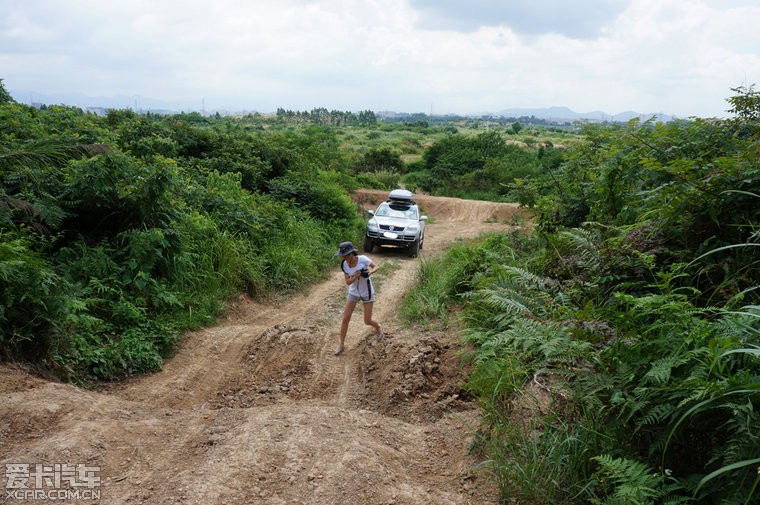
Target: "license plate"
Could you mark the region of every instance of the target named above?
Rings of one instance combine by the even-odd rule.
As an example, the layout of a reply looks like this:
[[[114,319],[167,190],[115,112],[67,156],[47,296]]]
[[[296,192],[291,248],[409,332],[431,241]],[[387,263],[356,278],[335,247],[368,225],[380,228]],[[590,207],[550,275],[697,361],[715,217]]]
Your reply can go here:
[[[391,239],[396,239],[398,238],[398,234],[390,232],[385,232],[383,233],[384,237]]]

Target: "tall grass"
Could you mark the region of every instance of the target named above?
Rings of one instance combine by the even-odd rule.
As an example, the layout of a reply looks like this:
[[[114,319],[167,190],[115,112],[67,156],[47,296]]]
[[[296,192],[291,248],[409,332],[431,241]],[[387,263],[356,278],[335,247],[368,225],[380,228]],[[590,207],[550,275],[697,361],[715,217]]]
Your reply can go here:
[[[404,319],[408,321],[422,321],[433,322],[443,327],[448,327],[451,307],[459,302],[457,297],[470,289],[469,283],[473,280],[471,275],[474,270],[473,256],[470,245],[456,244],[447,250],[443,256],[438,256],[431,259],[421,258],[416,289],[408,291],[405,295],[399,314]]]

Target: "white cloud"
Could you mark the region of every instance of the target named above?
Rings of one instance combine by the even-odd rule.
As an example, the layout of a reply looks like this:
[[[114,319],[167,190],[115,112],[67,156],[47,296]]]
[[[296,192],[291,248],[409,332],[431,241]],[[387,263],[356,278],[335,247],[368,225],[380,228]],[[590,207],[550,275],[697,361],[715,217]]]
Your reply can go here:
[[[84,0],[19,2],[0,0],[0,75],[9,89],[25,89],[42,93],[80,92],[92,95],[133,95],[204,102],[208,108],[273,110],[280,106],[297,110],[317,107],[428,112],[432,106],[436,113],[495,111],[505,108],[562,105],[583,112],[598,110],[614,113],[628,110],[702,116],[723,115],[731,88],[760,81],[760,9],[753,0],[608,0],[560,2],[547,13],[548,0],[518,1],[435,2],[424,0],[307,0],[254,1]],[[530,5],[544,9],[542,18]]]
[[[603,25],[614,18],[625,6],[628,0],[470,0],[466,2],[459,0],[409,0],[412,5],[420,10],[421,14],[418,23],[420,27],[430,29],[473,31],[484,26],[503,26],[521,34],[532,35],[550,32],[562,34],[570,37],[587,38],[595,37]]]

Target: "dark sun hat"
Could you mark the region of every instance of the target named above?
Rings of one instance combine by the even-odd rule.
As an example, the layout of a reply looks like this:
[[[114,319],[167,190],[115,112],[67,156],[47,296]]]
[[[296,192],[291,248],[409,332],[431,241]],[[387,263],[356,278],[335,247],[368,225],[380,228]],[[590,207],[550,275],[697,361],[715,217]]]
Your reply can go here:
[[[351,242],[344,242],[339,245],[338,250],[334,256],[345,256],[353,252],[358,252],[358,251]]]

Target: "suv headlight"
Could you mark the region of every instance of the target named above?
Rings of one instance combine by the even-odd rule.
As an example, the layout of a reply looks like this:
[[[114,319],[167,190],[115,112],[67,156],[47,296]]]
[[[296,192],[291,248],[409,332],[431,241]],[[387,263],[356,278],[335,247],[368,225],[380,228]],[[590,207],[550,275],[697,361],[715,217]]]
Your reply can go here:
[[[376,221],[374,220],[369,220],[367,224],[367,229],[370,231],[379,231],[379,227]]]
[[[415,225],[411,225],[413,226],[408,226],[407,229],[406,229],[409,234],[417,234],[419,231],[419,226]]]

